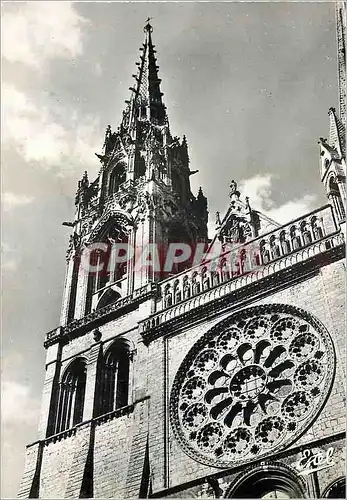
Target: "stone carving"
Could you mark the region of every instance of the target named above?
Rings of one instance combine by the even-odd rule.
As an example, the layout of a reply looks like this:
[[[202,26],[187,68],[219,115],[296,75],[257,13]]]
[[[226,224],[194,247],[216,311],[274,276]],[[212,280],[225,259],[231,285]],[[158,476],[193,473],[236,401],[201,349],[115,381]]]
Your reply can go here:
[[[230,189],[229,196],[230,197],[237,192],[237,185],[236,181],[232,180],[230,185]]]
[[[68,248],[66,254],[66,260],[69,261],[74,251],[78,251],[79,247],[80,249],[81,240],[81,236],[77,233],[75,232],[71,235],[70,235]]]
[[[221,225],[220,213],[218,210],[216,213],[216,225],[217,227]]]
[[[252,236],[252,231],[249,223],[241,218],[231,218],[227,223],[222,229],[219,236],[220,240],[224,243],[241,243],[245,242],[248,238]]]
[[[334,370],[334,359],[332,342],[324,327],[302,310],[284,305],[272,305],[247,309],[225,320],[204,335],[191,349],[182,364],[175,379],[171,396],[171,420],[175,435],[188,455],[207,465],[226,467],[267,456],[293,442],[311,423],[322,406],[332,381]]]
[[[99,234],[103,227],[112,220],[115,227],[119,227],[125,234],[129,234],[134,226],[134,222],[131,216],[127,214],[110,209],[106,211],[102,217],[95,226],[92,231],[89,235],[86,243],[91,243],[98,240]]]

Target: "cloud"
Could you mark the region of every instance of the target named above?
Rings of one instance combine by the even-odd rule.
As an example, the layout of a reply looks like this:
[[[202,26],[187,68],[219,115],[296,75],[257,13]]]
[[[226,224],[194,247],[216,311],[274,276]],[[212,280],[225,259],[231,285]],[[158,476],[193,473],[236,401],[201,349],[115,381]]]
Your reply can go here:
[[[100,76],[102,76],[103,72],[102,66],[101,66],[100,62],[97,62],[94,67],[94,71],[95,75],[99,77]]]
[[[249,196],[251,205],[255,209],[259,210],[280,224],[284,224],[301,216],[313,210],[316,206],[317,197],[314,195],[306,195],[289,201],[279,205],[274,202],[273,195],[273,182],[274,176],[270,174],[265,174],[253,177],[249,179],[242,180],[239,185],[239,189],[244,196]]]
[[[27,424],[28,422],[37,420],[38,414],[39,403],[36,399],[32,397],[29,386],[13,381],[2,381],[1,402],[2,412],[1,410],[2,422],[4,424],[14,424],[23,423]]]
[[[36,438],[40,406],[40,400],[34,396],[29,386],[25,383],[8,379],[6,381],[2,375],[1,392],[1,431],[2,435],[1,446],[1,450],[3,458],[2,464],[1,498],[14,498],[18,490],[21,478],[24,470],[25,454],[25,446]],[[21,363],[24,363],[22,355],[16,360],[12,354],[8,360],[11,365],[13,372],[13,362],[19,361],[22,357]],[[2,365],[2,371],[4,374],[4,368]]]
[[[318,207],[317,206],[317,197],[314,195],[306,195],[302,197],[292,200],[277,207],[271,210],[267,215],[279,223],[284,224],[299,217],[304,215]]]
[[[4,211],[9,211],[12,209],[26,205],[31,203],[34,199],[35,198],[24,195],[17,194],[10,192],[4,192],[2,195],[2,200],[1,200],[3,207]]]
[[[2,28],[2,56],[10,62],[17,62],[37,68],[45,61],[52,58],[73,58],[83,54],[82,26],[87,21],[76,13],[72,2],[50,1],[39,2],[31,1],[3,7]]]
[[[27,162],[35,162],[44,167],[59,166],[61,175],[67,175],[71,170],[71,166],[81,164],[96,164],[94,153],[100,149],[100,126],[98,117],[87,115],[82,120],[75,110],[69,110],[56,104],[49,106],[40,106],[31,98],[8,83],[4,83],[2,87],[2,141],[4,145],[13,145]],[[57,117],[69,116],[68,125],[59,123]]]
[[[271,197],[272,193],[272,186],[273,176],[270,174],[266,174],[262,175],[258,175],[254,177],[240,181],[239,185],[239,189],[242,194],[249,197],[253,207],[261,207],[261,210],[269,210],[274,206],[274,202]]]

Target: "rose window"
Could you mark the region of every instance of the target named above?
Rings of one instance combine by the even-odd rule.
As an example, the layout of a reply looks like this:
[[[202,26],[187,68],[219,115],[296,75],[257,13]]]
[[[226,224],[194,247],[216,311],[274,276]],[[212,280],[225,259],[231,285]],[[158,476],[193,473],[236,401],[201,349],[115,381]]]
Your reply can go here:
[[[325,328],[315,319],[300,309],[283,305],[271,305],[250,308],[235,314],[217,325],[200,339],[188,353],[175,378],[171,396],[171,420],[175,436],[189,455],[204,463],[227,468],[231,464],[259,458],[290,445],[311,423],[322,407],[331,386],[334,369],[334,353],[331,340]]]

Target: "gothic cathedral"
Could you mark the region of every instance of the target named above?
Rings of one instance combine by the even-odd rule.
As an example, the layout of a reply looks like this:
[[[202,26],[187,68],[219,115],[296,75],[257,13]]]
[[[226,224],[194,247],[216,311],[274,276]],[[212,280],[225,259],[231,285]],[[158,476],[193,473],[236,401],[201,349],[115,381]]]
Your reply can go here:
[[[346,191],[345,135],[346,117],[345,3],[336,3],[338,59],[339,110],[329,109],[330,129],[328,138],[320,138],[320,173],[328,203],[283,226],[253,208],[252,201],[241,194],[235,181],[231,182],[229,207],[225,214],[217,213],[215,236],[207,238],[208,203],[201,189],[195,195],[191,190],[187,139],[172,136],[161,90],[151,24],[146,23],[135,82],[117,130],[107,128],[102,151],[97,156],[100,163],[99,176],[90,182],[86,173],[77,185],[75,220],[63,223],[71,228],[60,326],[45,335],[46,367],[38,440],[27,446],[25,469],[19,492],[19,498],[262,498],[345,498],[345,392],[346,388],[344,314]],[[221,251],[220,255],[208,253],[216,244]]]

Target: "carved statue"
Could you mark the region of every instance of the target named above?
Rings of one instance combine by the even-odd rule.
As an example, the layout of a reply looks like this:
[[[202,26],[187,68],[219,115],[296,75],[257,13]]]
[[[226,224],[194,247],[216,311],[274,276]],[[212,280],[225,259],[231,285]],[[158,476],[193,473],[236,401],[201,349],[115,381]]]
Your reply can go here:
[[[236,193],[237,189],[237,183],[233,180],[232,179],[230,186],[230,191],[229,195],[230,197],[234,194]]]
[[[229,235],[231,242],[236,243],[237,243],[241,242],[242,238],[242,229],[239,221],[237,220],[236,220],[229,230]]]
[[[79,234],[75,232],[71,235],[70,235],[68,248],[66,254],[66,260],[68,261],[70,258],[74,249],[76,252],[79,248],[81,242],[81,238]]]
[[[103,145],[103,149],[107,152],[108,147],[107,147],[112,133],[111,131],[111,127],[109,124],[106,129],[105,136],[104,144]]]
[[[190,285],[188,281],[188,277],[186,276],[183,281],[183,291],[184,299],[186,299],[190,297]]]
[[[221,224],[220,213],[218,210],[216,213],[216,226],[220,226]]]

